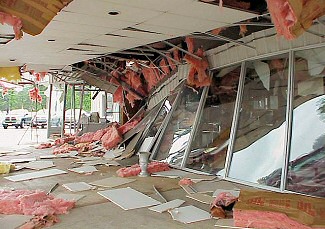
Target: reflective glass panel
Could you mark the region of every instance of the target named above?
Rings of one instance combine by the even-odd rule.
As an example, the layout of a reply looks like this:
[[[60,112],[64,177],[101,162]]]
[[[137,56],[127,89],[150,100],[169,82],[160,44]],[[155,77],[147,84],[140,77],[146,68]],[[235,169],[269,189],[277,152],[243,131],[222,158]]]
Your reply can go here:
[[[167,162],[171,164],[179,167],[183,159],[185,151],[188,145],[188,142],[199,104],[203,89],[196,90],[189,87],[185,86],[180,93],[175,109],[171,115],[170,119],[164,132],[155,156],[154,159]]]
[[[240,110],[238,123],[229,173],[229,177],[249,182],[278,187],[280,186],[281,168],[283,166],[284,156],[286,104],[287,98],[288,70],[287,71],[288,61],[288,55],[283,56],[273,57],[269,59],[252,61],[246,63],[246,72],[242,102]]]
[[[300,51],[295,53],[294,97],[293,103],[294,107],[293,114],[291,147],[287,181],[287,189],[293,191],[321,197],[325,197],[325,101],[324,88],[325,66],[325,48],[319,48],[310,50]]]
[[[234,110],[240,74],[240,64],[232,67],[226,68],[219,71],[214,74],[207,98],[203,110],[202,114],[199,120],[199,124],[194,139],[191,144],[191,149],[186,167],[208,173],[222,175],[220,173],[224,172],[225,160],[228,147],[230,131]]]

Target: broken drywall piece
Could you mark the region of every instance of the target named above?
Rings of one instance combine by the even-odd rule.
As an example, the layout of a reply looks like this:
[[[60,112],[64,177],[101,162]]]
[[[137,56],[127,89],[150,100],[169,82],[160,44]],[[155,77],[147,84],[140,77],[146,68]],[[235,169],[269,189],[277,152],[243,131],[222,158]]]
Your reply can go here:
[[[96,168],[97,167],[91,166],[81,166],[81,167],[69,169],[67,170],[74,172],[82,174],[87,173],[92,173],[98,171]]]
[[[188,206],[177,208],[174,209],[169,211],[169,212],[174,220],[184,223],[186,223],[186,224],[200,221],[207,220],[211,218],[210,213],[191,205],[189,206]]]
[[[214,225],[218,228],[232,228],[236,229],[239,228],[243,228],[241,227],[235,227],[234,224],[234,219],[218,219],[216,224]]]
[[[154,211],[155,211],[159,213],[162,213],[169,210],[176,208],[180,206],[184,203],[186,202],[184,200],[177,199],[170,201],[150,208],[148,209]]]
[[[110,150],[105,153],[103,157],[107,159],[113,159],[117,157],[121,156],[124,150],[125,149],[113,149],[115,150]]]
[[[7,163],[21,163],[25,162],[36,161],[36,157],[31,157],[27,158],[17,158],[6,160],[0,160],[0,162]]]
[[[16,151],[12,152],[9,152],[4,155],[6,156],[13,156],[26,155],[32,153],[29,151]]]
[[[129,187],[125,188],[102,191],[98,192],[98,194],[109,200],[125,210],[137,209],[138,208],[149,207],[155,205],[161,204],[162,203],[140,192]]]
[[[8,229],[15,229],[19,227],[27,222],[29,222],[33,217],[34,216],[26,215],[18,215],[14,214],[16,215],[1,215],[0,218],[0,222],[1,228]]]
[[[239,188],[238,190],[234,189],[229,190],[225,189],[217,189],[213,194],[213,195],[211,196],[216,197],[221,193],[224,192],[228,192],[232,194],[233,196],[238,197],[239,197],[240,192]]]
[[[71,183],[68,183],[61,185],[65,188],[73,192],[85,191],[88,190],[95,189],[95,187],[84,182],[75,182]]]
[[[196,193],[197,193],[197,189],[196,191],[191,185],[181,185],[181,186],[186,193],[190,195]]]
[[[192,193],[194,194],[190,194],[186,195],[186,197],[190,198],[202,203],[207,204],[211,204],[215,198],[211,196],[205,194],[199,193]]]
[[[49,155],[42,155],[38,157],[41,159],[53,159],[57,158],[57,156],[53,154]]]
[[[55,166],[53,162],[51,161],[34,161],[30,162],[24,165],[25,168],[36,170],[40,170],[53,167]]]
[[[136,179],[132,179],[117,177],[110,177],[108,178],[107,178],[95,181],[90,183],[90,184],[102,187],[111,188],[115,187],[129,183],[136,181]]]
[[[83,164],[85,166],[93,166],[98,165],[115,166],[121,166],[119,165],[121,164],[116,161],[109,160],[103,159],[102,158],[97,160],[92,160],[84,162],[80,161],[76,163],[79,164]]]
[[[16,175],[4,177],[5,179],[10,180],[15,182],[27,180],[38,178],[46,177],[51,176],[63,174],[65,174],[68,172],[58,169],[47,169],[49,170],[44,170],[35,172],[27,173]]]
[[[216,179],[216,176],[211,175],[207,175],[199,174],[191,173],[189,174],[184,176],[184,178],[188,178],[192,180],[193,182],[197,183],[201,181],[210,181]]]
[[[152,176],[156,176],[172,178],[180,178],[185,177],[191,175],[191,173],[184,171],[175,169],[171,169],[171,170],[159,172],[153,173]]]
[[[56,195],[56,199],[57,198],[63,199],[69,201],[74,201],[76,202],[81,199],[85,197],[85,195],[77,194],[59,193],[61,194]]]

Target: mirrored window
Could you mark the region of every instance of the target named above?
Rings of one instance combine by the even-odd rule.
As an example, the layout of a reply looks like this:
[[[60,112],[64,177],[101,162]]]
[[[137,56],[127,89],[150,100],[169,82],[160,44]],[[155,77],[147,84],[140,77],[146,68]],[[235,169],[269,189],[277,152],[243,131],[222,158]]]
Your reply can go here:
[[[252,61],[246,63],[246,72],[242,102],[240,110],[238,123],[229,173],[229,177],[249,182],[270,186],[280,187],[281,169],[284,161],[285,127],[288,75],[288,55],[271,57],[270,59]]]
[[[176,166],[180,166],[184,156],[185,151],[188,145],[189,138],[198,108],[202,93],[203,89],[196,90],[193,88],[186,86],[184,86],[179,96],[176,106],[171,115],[170,119],[164,132],[155,156],[154,159],[167,162],[172,165]]]
[[[226,68],[214,73],[208,95],[206,99],[202,114],[199,120],[199,124],[194,139],[191,144],[191,150],[187,162],[186,167],[208,173],[221,175],[223,174],[218,174],[224,171],[226,154],[228,147],[230,131],[238,88],[240,73],[240,65]]]
[[[287,182],[287,189],[293,191],[321,197],[325,197],[325,101],[324,88],[325,66],[325,48],[320,48],[295,52],[294,96],[294,104],[292,128],[292,138],[291,142]]]

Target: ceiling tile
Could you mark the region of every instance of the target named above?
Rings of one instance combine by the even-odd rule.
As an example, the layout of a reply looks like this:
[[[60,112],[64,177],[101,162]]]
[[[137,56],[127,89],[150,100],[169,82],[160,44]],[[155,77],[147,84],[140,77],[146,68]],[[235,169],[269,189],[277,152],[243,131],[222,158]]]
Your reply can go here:
[[[149,0],[104,0],[107,2],[135,7],[140,8],[153,10],[158,11],[165,12],[174,8],[182,7],[183,6],[187,4],[189,4],[197,0]]]
[[[232,23],[237,22],[258,16],[255,14],[250,13],[242,11],[232,9],[224,7],[220,7],[216,5],[213,5],[195,1],[190,4],[183,5],[182,7],[178,8],[174,8],[169,11],[169,13],[202,19],[218,22],[223,23]]]
[[[224,26],[226,24],[224,23],[218,23],[218,22],[201,19],[196,18],[188,16],[184,16],[168,13],[164,13],[164,14],[151,20],[147,23],[152,25],[161,26],[167,27],[187,30],[193,32],[205,32],[212,29]]]
[[[119,31],[114,31],[113,34],[124,36],[132,38],[142,39],[146,39],[148,41],[158,41],[168,39],[173,37],[173,36],[156,33],[154,32],[152,33],[147,30],[149,32],[141,31],[123,30],[117,30]]]
[[[103,16],[105,17],[94,16],[94,15],[90,16],[86,14],[70,12],[62,11],[56,16],[55,15],[54,21],[59,21],[64,22],[75,23],[85,25],[94,25],[103,27],[119,29],[135,25],[137,23],[135,22],[123,21],[115,19],[108,15]],[[87,18],[87,20],[84,19]]]
[[[91,15],[103,17],[108,17],[114,20],[118,20],[136,22],[142,22],[150,19],[162,13],[160,11],[156,11],[144,9],[108,2],[107,1],[95,0],[90,1],[88,0],[78,0],[70,3],[64,10],[65,11],[87,14],[90,18]],[[121,14],[114,16],[108,14],[111,11],[117,11]]]
[[[182,36],[188,34],[192,32],[191,30],[186,30],[177,28],[173,28],[162,26],[160,26],[149,24],[151,22],[146,23],[141,23],[133,27],[135,28],[149,31],[161,33],[169,36],[174,37]]]

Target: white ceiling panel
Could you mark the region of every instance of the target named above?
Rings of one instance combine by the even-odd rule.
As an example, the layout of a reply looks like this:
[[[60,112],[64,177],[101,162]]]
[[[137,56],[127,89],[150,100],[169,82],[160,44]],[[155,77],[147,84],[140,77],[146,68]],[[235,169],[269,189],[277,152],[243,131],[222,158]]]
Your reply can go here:
[[[218,22],[220,23],[229,24],[240,21],[255,17],[257,16],[256,14],[248,13],[249,12],[240,11],[224,7],[221,7],[214,5],[204,3],[195,1],[194,1],[190,4],[183,5],[181,8],[174,8],[169,11],[169,13],[191,17],[201,19]]]
[[[114,31],[115,29],[93,25],[85,25],[81,24],[71,23],[57,21],[53,21],[48,25],[47,29],[50,30],[54,29],[58,30],[59,29],[63,31],[70,32],[78,32],[82,31],[84,33],[89,33],[95,35],[99,35],[108,33]]]
[[[173,36],[161,34],[147,32],[143,32],[127,30],[119,30],[112,33],[114,34],[122,36],[131,37],[129,38],[145,39],[149,41],[159,41],[169,39],[173,37]]]
[[[69,4],[67,8],[63,9],[66,11],[85,14],[90,15],[105,17],[109,16],[114,20],[118,20],[136,22],[142,22],[150,19],[157,16],[162,13],[160,11],[156,11],[144,9],[123,5],[112,3],[106,1],[96,0],[77,0],[79,1],[74,1]],[[114,11],[121,12],[118,15],[112,16],[107,13]]]
[[[152,25],[161,26],[179,29],[182,29],[194,32],[196,31],[200,32],[204,32],[212,29],[221,27],[227,25],[224,23],[219,23],[214,21],[210,21],[202,19],[200,19],[188,16],[183,16],[169,13],[165,13],[161,15],[157,17],[156,17],[148,22],[147,23]]]
[[[64,22],[75,23],[85,25],[94,25],[103,27],[119,29],[124,28],[135,25],[136,23],[137,22],[124,21],[118,20],[115,18],[109,15],[104,15],[104,17],[94,16],[95,15],[90,16],[86,14],[70,12],[62,11],[56,17],[55,15],[54,21],[59,21]],[[86,20],[84,19],[87,18]]]
[[[182,36],[188,34],[192,32],[192,30],[186,30],[177,28],[173,28],[162,26],[160,26],[149,24],[150,22],[146,23],[141,23],[133,27],[135,28],[149,31],[161,33],[167,35],[171,37],[175,37]]]
[[[125,5],[134,7],[152,10],[163,12],[165,12],[175,8],[178,8],[195,1],[197,0],[104,0],[107,2],[112,3]]]
[[[134,38],[124,37],[120,37],[103,35],[92,39],[85,40],[86,43],[96,44],[97,45],[101,45],[109,47],[121,49],[125,49],[129,47],[135,47],[144,44],[151,43],[151,41],[149,40],[140,39]]]

